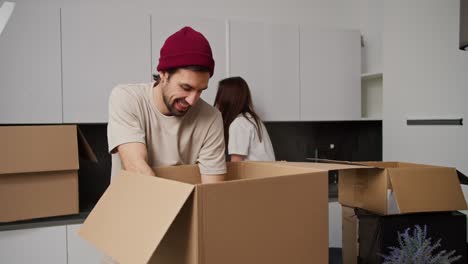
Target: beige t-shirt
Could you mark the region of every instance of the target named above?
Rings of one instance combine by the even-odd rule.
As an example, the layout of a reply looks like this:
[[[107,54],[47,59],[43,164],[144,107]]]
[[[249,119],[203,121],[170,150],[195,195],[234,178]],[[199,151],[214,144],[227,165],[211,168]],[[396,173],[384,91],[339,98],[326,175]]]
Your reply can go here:
[[[201,174],[208,175],[226,173],[224,136],[222,117],[219,111],[201,99],[182,117],[163,115],[157,108],[154,102],[153,89],[154,82],[149,84],[139,84],[119,85],[113,89],[109,101],[108,145],[110,153],[116,153],[116,147],[124,143],[135,142],[140,142],[146,145],[148,152],[148,162],[150,166],[160,166],[198,163]],[[120,169],[120,160],[115,158],[119,155],[113,155],[113,174]]]

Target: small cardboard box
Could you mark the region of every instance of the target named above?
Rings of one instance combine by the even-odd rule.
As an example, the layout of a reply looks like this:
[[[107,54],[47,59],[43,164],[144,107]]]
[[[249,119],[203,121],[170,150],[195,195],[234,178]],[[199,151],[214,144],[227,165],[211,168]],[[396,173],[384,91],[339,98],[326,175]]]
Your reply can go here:
[[[362,208],[380,215],[388,215],[423,212],[439,212],[446,211],[467,210],[467,205],[460,184],[459,177],[467,178],[454,168],[401,162],[363,162],[351,164],[367,165],[372,168],[367,170],[350,170],[340,171],[338,184],[339,202],[343,205],[350,207]]]
[[[79,231],[80,235],[121,264],[159,263],[172,264],[251,264],[266,263],[273,264],[296,263],[328,263],[328,173],[325,169],[305,167],[283,163],[238,162],[228,164],[227,181],[213,184],[200,184],[199,166],[193,165],[155,168],[156,177],[122,171],[120,175],[114,179]]]
[[[78,152],[77,127],[73,125],[46,125],[42,126],[0,126],[0,145],[2,149],[0,153],[0,222],[6,222],[79,213],[78,188]]]

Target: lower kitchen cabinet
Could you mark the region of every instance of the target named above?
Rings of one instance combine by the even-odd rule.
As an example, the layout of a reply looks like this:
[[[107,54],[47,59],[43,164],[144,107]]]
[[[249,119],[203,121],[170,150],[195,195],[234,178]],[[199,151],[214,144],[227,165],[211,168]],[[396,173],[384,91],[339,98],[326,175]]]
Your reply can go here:
[[[41,227],[26,229],[0,231],[0,263],[5,264],[27,264],[31,263],[40,264],[100,264],[102,259],[103,254],[87,242],[78,236],[77,232],[82,224],[75,224],[71,225],[64,225],[48,227]]]
[[[54,227],[49,227],[4,231],[0,231],[0,263],[11,264],[33,263],[38,264],[62,264],[67,263],[67,259],[66,226],[52,226]]]
[[[98,250],[86,241],[79,237],[77,232],[82,224],[76,224],[74,225],[68,225],[66,230],[67,234],[68,248],[68,264],[84,264],[82,263],[91,264],[97,264],[101,263],[102,255]]]

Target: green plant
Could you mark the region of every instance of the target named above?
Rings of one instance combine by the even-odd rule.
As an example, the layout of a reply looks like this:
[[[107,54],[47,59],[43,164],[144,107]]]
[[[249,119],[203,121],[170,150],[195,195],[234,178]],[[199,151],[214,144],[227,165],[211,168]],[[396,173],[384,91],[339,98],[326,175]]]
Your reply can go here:
[[[423,230],[419,225],[416,225],[411,236],[410,232],[410,228],[407,228],[404,233],[398,232],[398,237],[399,247],[388,247],[391,251],[389,255],[384,255],[380,254],[384,259],[383,264],[450,264],[461,258],[461,255],[453,256],[455,254],[455,250],[448,252],[446,250],[442,250],[436,254],[435,250],[441,246],[441,238],[433,245],[432,244],[431,238],[427,238],[427,226],[425,226]]]

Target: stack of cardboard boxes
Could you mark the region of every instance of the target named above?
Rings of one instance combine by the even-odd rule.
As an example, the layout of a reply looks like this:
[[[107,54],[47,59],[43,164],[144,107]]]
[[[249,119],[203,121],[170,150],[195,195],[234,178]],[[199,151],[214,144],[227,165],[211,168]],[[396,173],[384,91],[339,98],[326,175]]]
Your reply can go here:
[[[455,211],[459,210],[465,210],[467,207],[460,184],[459,177],[467,178],[453,168],[398,162],[368,162],[359,164],[371,166],[376,168],[363,173],[354,173],[350,171],[341,171],[339,178],[339,201],[343,206],[343,263],[384,263],[384,256],[390,256],[392,251],[389,247],[402,247],[398,237],[406,232],[411,236],[416,234],[419,227],[427,241],[431,240],[432,247],[440,240],[441,246],[430,252],[433,256],[445,249],[447,254],[454,249],[453,257],[459,256],[454,263],[466,263],[466,216]]]
[[[89,158],[96,159],[86,141],[79,131],[76,125],[45,125],[37,126],[32,125],[28,126],[0,126],[0,223],[10,222],[55,216],[79,214],[78,173],[79,166],[78,151],[80,145]]]

